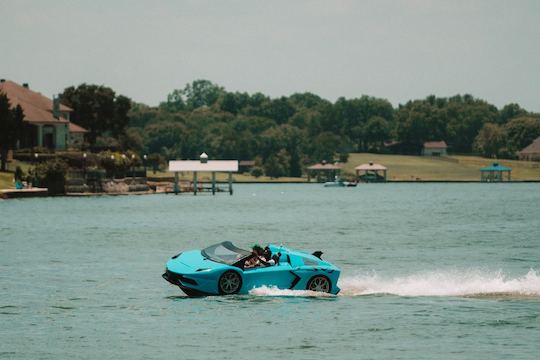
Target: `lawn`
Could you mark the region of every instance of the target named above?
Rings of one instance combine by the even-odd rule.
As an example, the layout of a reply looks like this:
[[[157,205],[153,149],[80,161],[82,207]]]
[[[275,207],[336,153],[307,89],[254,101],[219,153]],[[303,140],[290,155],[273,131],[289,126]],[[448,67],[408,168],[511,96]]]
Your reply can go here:
[[[420,156],[388,155],[361,153],[351,153],[348,161],[343,167],[342,177],[354,177],[355,173],[354,168],[359,165],[371,161],[382,164],[388,168],[388,180],[399,181],[421,180],[426,181],[476,181],[480,180],[480,168],[491,164],[496,161],[513,169],[512,174],[512,180],[540,180],[540,163],[514,160],[496,160],[473,156],[427,157]],[[275,179],[264,176],[256,178],[247,174],[233,174],[234,182],[306,182],[306,178],[294,178],[284,177]],[[174,174],[166,172],[159,172],[154,175],[149,172],[149,177],[171,181]],[[200,173],[199,181],[207,182],[212,180],[210,173]],[[192,180],[192,173],[181,174],[181,180]],[[227,175],[217,173],[217,181],[227,181]]]
[[[350,154],[348,162],[344,166],[344,174],[353,175],[355,166],[372,161],[383,165],[388,168],[388,180],[434,180],[477,181],[481,178],[479,168],[489,165],[494,162],[511,167],[513,180],[540,180],[540,163],[514,160],[496,160],[473,156],[426,157],[420,156],[390,155],[359,153]]]
[[[17,166],[20,166],[23,172],[27,173],[30,166],[28,163],[24,163],[16,160],[8,163],[7,168],[8,172],[0,172],[0,189],[7,189],[16,187],[13,181],[13,174]]]
[[[3,189],[14,188],[13,178],[13,174],[8,172],[0,172],[0,189]]]

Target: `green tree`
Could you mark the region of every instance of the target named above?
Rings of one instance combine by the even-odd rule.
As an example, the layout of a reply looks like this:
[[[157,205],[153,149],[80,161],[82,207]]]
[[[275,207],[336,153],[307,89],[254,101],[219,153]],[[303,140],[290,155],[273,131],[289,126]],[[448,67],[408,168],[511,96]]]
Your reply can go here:
[[[349,135],[352,141],[356,146],[356,151],[360,153],[363,149],[364,137],[364,127],[359,125],[355,125],[357,126],[352,127],[350,131]]]
[[[540,117],[526,116],[515,118],[504,126],[508,139],[508,148],[511,153],[514,153],[521,150],[533,142],[533,140],[540,136]]]
[[[130,110],[131,106],[131,101],[128,97],[121,95],[115,96],[114,105],[114,109],[115,113],[113,118],[109,119],[109,122],[107,126],[107,130],[111,132],[113,136],[117,137],[124,133],[126,127],[129,123],[129,118],[128,114]]]
[[[440,132],[434,130],[432,126],[430,126],[430,106],[421,100],[417,100],[413,102],[409,102],[404,106],[400,107],[397,114],[397,134],[400,141],[415,144],[421,144],[428,140],[440,140],[435,138],[434,132]]]
[[[323,99],[317,95],[309,92],[303,93],[296,93],[290,96],[289,99],[290,104],[299,109],[311,109],[315,110],[320,108],[323,106],[332,105],[328,101]]]
[[[167,99],[166,102],[161,103],[160,106],[161,109],[171,112],[177,112],[185,110],[186,108],[185,98],[184,91],[180,89],[174,89],[171,93],[167,95]]]
[[[263,175],[264,173],[264,169],[258,166],[255,166],[251,169],[250,174],[253,176],[257,178]]]
[[[341,138],[337,135],[330,132],[323,132],[314,138],[311,144],[310,158],[314,161],[320,162],[321,161],[333,162],[335,153],[337,152],[341,144]]]
[[[39,186],[43,186],[48,188],[49,194],[55,195],[56,194],[63,194],[65,191],[66,174],[68,169],[68,164],[63,160],[59,158],[55,158],[44,162],[37,164],[33,170],[33,175],[35,179],[37,179]]]
[[[123,135],[119,136],[119,141],[121,148],[125,149],[129,149],[141,152],[145,150],[144,141],[144,133],[142,129],[138,128],[128,128]]]
[[[483,100],[477,99],[467,94],[462,96],[456,95],[448,100],[447,111],[448,116],[447,133],[447,137],[443,139],[450,143],[455,152],[469,153],[473,150],[474,140],[485,123],[496,123],[498,116],[498,112],[496,107]]]
[[[390,135],[390,127],[387,121],[383,118],[379,116],[371,117],[365,125],[363,133],[365,137],[368,144],[375,146],[376,150],[380,150],[382,148],[384,141],[388,139]]]
[[[414,100],[400,106],[396,114],[397,124],[397,136],[399,141],[415,144],[420,146],[423,142],[433,140],[444,140],[451,144],[454,151],[467,153],[472,151],[472,147],[475,139],[484,124],[490,122],[494,123],[498,118],[498,111],[495,107],[482,100],[476,99],[470,95],[459,95],[449,98],[438,98],[434,96],[430,96],[423,100]]]
[[[18,105],[12,109],[7,95],[0,93],[0,171],[6,171],[7,157],[9,150],[14,148],[22,136],[24,114],[22,108]]]
[[[499,124],[505,124],[515,117],[527,115],[527,111],[521,108],[518,104],[514,103],[511,103],[506,105],[500,110],[499,115]]]
[[[186,143],[187,131],[186,126],[180,123],[168,122],[159,123],[148,125],[145,129],[146,147],[150,153],[158,153],[168,158],[181,157],[184,155],[182,145]]]
[[[82,84],[77,87],[72,86],[65,89],[60,96],[62,103],[72,108],[71,120],[75,123],[89,130],[88,137],[89,144],[95,144],[97,137],[106,133],[110,133],[113,137],[117,137],[122,134],[129,121],[128,113],[131,107],[131,102],[129,98],[121,95],[117,96],[111,88],[100,85],[94,85]]]
[[[277,154],[273,154],[268,157],[264,164],[265,174],[270,177],[275,178],[282,177],[288,175],[290,170],[289,168],[290,158],[289,154],[287,153],[285,149],[281,149]]]
[[[223,111],[225,111],[236,115],[237,114],[248,105],[249,99],[249,95],[246,93],[241,93],[237,92],[235,93],[227,92],[221,95],[219,102],[219,108]]]
[[[337,134],[349,135],[352,129],[357,126],[364,126],[369,119],[376,116],[384,119],[389,122],[392,121],[394,110],[392,106],[387,100],[366,96],[365,95],[359,98],[347,99],[341,97],[337,100],[333,107],[326,112],[326,116],[324,130],[333,132]]]
[[[506,133],[502,127],[496,124],[490,123],[486,123],[482,128],[477,136],[475,140],[474,149],[479,152],[486,157],[498,157],[501,151],[506,144]]]
[[[282,97],[277,99],[273,99],[262,104],[262,110],[263,116],[267,117],[274,120],[279,124],[286,123],[290,117],[294,115],[296,109],[291,105],[286,97]]]
[[[189,83],[182,89],[177,89],[167,96],[167,101],[159,105],[166,110],[171,111],[193,110],[205,106],[209,107],[215,104],[221,95],[225,93],[223,88],[215,84],[208,80],[196,80],[189,84]]]

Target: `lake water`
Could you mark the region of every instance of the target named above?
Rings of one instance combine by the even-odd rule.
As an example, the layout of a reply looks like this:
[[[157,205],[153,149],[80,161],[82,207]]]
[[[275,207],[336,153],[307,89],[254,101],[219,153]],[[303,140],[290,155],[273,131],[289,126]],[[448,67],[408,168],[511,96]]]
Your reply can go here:
[[[287,185],[235,185],[235,195],[161,195],[121,197],[53,198],[0,201],[0,359],[258,359],[262,358],[299,359],[537,359],[540,351],[540,184],[375,184],[343,189],[291,184]],[[243,247],[271,242],[309,251],[324,250],[324,258],[343,268],[338,297],[262,288],[246,296],[188,298],[161,278],[166,259],[182,250],[204,247],[228,239]]]

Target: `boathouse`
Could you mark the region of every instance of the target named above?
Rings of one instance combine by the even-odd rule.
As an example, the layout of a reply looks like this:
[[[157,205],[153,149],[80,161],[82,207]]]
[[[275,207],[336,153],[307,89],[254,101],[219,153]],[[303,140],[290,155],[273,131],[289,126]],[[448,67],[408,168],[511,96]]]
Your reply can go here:
[[[179,183],[179,173],[184,172],[193,172],[193,180],[191,186],[188,187],[188,191],[192,190],[194,195],[201,191],[211,191],[213,195],[222,189],[217,187],[216,178],[216,173],[228,173],[228,191],[231,196],[233,194],[232,179],[232,173],[238,172],[238,160],[208,160],[208,155],[203,152],[200,156],[200,160],[177,160],[169,161],[169,171],[174,173],[174,193],[177,194],[182,190]],[[207,187],[201,182],[199,180],[198,174],[204,172],[211,173],[211,187]]]
[[[380,164],[376,164],[371,161],[369,163],[360,165],[355,168],[357,181],[370,182],[386,182],[387,178],[387,167]]]
[[[308,178],[308,182],[311,182],[311,178],[315,177],[317,182],[322,182],[333,181],[339,174],[341,170],[341,165],[337,162],[333,164],[328,163],[324,162],[312,165],[307,168]]]
[[[480,169],[481,175],[481,182],[496,182],[511,181],[511,174],[512,168],[504,166],[498,163],[494,163],[491,165]],[[505,178],[506,175],[506,180]]]

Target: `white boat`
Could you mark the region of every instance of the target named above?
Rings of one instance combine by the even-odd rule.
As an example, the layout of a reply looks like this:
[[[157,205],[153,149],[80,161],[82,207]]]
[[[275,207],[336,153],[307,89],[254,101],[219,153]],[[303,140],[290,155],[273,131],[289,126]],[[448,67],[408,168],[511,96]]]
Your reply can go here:
[[[324,183],[324,187],[353,187],[357,186],[357,183],[356,182],[352,182],[344,181],[340,178],[336,176],[335,180],[330,182],[326,182]]]

